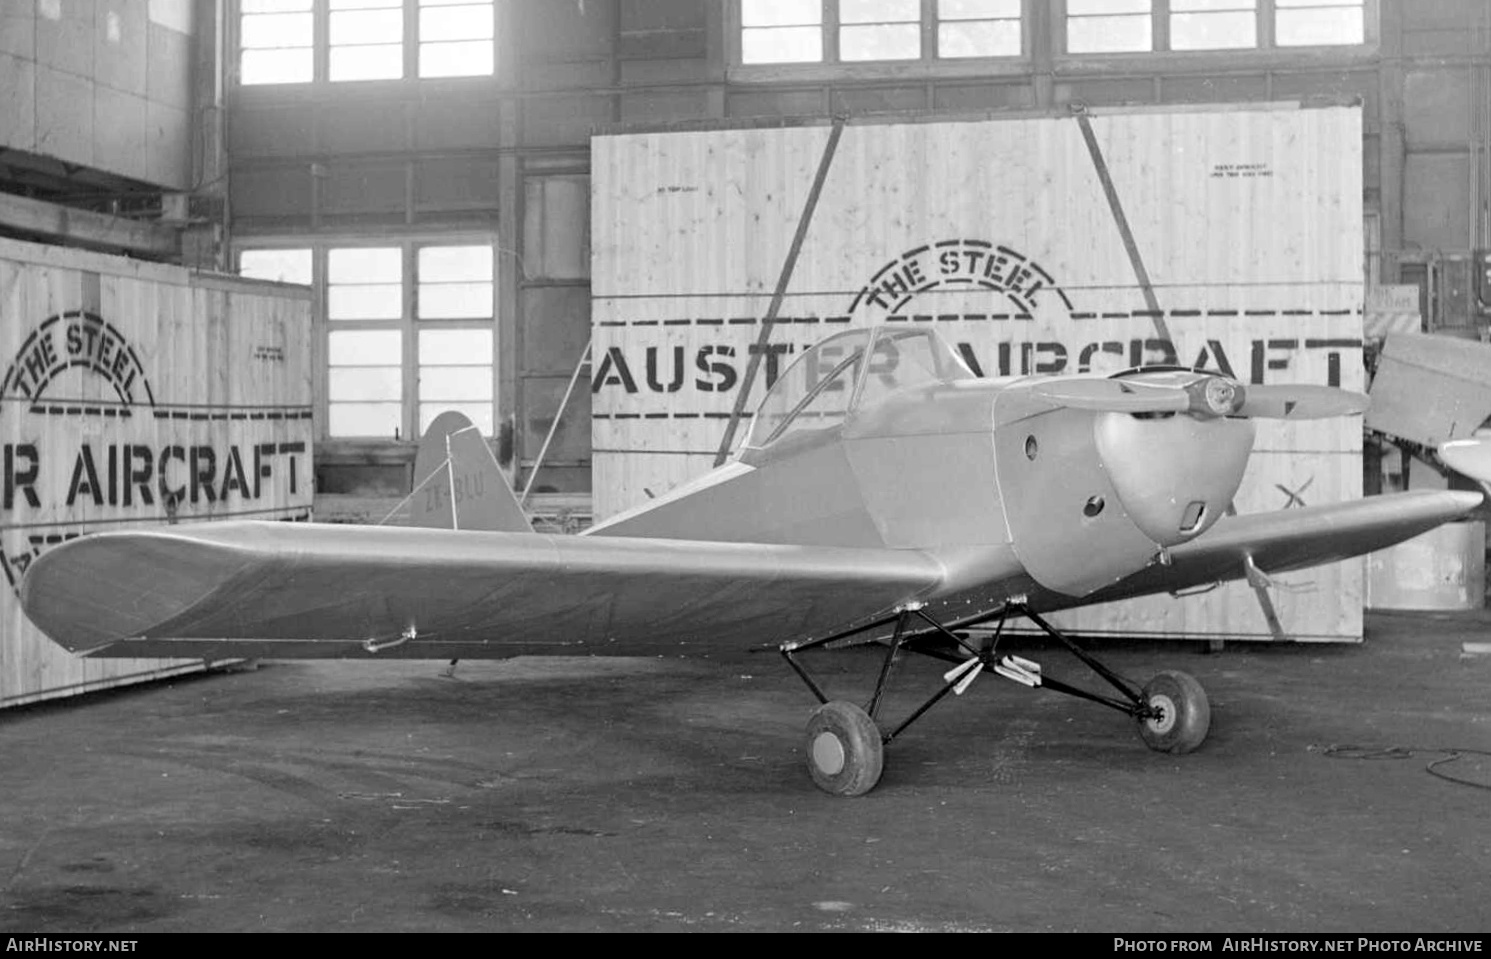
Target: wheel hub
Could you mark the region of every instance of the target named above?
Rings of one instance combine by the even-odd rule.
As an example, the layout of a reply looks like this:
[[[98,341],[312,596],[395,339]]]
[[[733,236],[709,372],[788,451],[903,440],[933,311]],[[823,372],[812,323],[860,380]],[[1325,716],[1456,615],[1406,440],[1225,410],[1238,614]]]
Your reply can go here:
[[[811,749],[813,764],[824,774],[830,776],[838,775],[845,768],[846,756],[844,746],[840,739],[832,733],[825,731],[816,736],[812,743]]]
[[[1145,721],[1148,728],[1157,734],[1162,735],[1168,733],[1176,724],[1177,711],[1174,701],[1168,696],[1161,694],[1155,694],[1150,697],[1149,702],[1150,708],[1158,713]]]

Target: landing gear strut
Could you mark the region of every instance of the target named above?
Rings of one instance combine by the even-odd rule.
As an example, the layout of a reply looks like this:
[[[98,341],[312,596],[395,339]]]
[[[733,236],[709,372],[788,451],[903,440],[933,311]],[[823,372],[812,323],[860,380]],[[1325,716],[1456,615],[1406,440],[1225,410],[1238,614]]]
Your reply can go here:
[[[810,774],[817,786],[834,795],[859,796],[873,789],[883,770],[883,748],[949,693],[962,694],[982,671],[992,672],[1025,686],[1040,687],[1095,702],[1133,717],[1143,742],[1154,751],[1176,754],[1191,752],[1205,740],[1210,724],[1209,701],[1199,682],[1186,673],[1172,670],[1160,672],[1142,688],[1102,664],[1028,607],[1023,600],[1011,600],[998,609],[943,625],[917,604],[905,606],[884,618],[828,636],[780,647],[781,654],[822,705],[811,715],[807,728],[806,749]],[[864,708],[843,700],[830,700],[796,654],[843,641],[893,625],[894,629],[871,699]],[[1015,617],[1024,618],[1061,643],[1119,693],[1120,697],[1091,692],[1044,675],[1040,664],[1014,656],[995,657],[1005,625]],[[942,687],[889,732],[883,732],[876,715],[901,650],[920,653],[957,664],[944,675]],[[977,646],[957,632],[998,621]]]

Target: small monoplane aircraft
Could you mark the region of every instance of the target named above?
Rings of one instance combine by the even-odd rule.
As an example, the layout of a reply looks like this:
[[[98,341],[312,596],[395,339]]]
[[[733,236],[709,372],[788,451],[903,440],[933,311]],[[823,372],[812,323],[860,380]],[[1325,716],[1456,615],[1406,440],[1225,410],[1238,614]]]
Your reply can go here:
[[[975,377],[943,339],[927,328],[890,326],[841,332],[804,352],[767,392],[733,461],[576,537],[533,533],[479,434],[459,415],[444,414],[425,435],[410,527],[234,522],[96,534],[58,546],[36,561],[20,586],[25,609],[37,625],[68,649],[90,656],[321,658],[389,656],[449,659],[559,653],[617,653],[737,642],[774,644],[821,703],[808,722],[806,749],[812,779],[830,794],[857,795],[872,789],[881,774],[884,746],[948,692],[962,692],[982,672],[1095,701],[1130,716],[1149,748],[1178,754],[1197,748],[1209,730],[1210,712],[1204,689],[1186,673],[1165,670],[1143,685],[1110,671],[1042,617],[1050,611],[1298,569],[1380,549],[1467,513],[1483,500],[1479,493],[1415,492],[1269,514],[1227,515],[1251,453],[1255,417],[1297,419],[1360,413],[1367,398],[1326,387],[1245,385],[1211,372],[1147,368],[1113,376],[989,380]],[[884,661],[867,707],[828,698],[802,658],[810,648],[883,643]],[[1022,617],[1064,644],[1116,691],[1102,695],[1057,680],[1032,661],[998,651],[1005,624]],[[939,656],[952,664],[936,694],[897,725],[876,723],[897,657],[907,651]]]

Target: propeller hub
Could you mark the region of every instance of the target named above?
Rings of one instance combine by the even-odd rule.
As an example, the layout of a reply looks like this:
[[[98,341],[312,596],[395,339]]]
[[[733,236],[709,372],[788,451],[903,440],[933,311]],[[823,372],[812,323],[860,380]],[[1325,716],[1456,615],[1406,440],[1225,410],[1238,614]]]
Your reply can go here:
[[[1245,389],[1233,380],[1216,376],[1210,376],[1197,381],[1186,388],[1191,400],[1190,410],[1193,414],[1216,417],[1237,415],[1244,405],[1246,398]]]

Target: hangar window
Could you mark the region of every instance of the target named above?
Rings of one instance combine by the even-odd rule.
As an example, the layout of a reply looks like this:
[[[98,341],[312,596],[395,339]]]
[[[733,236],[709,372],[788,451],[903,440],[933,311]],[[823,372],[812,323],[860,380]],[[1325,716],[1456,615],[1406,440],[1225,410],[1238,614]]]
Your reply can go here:
[[[754,63],[817,62],[824,58],[823,41],[823,4],[818,0],[741,0],[741,37],[743,62]]]
[[[1067,51],[1073,53],[1139,52],[1153,49],[1153,32],[1151,0],[1067,0]]]
[[[860,63],[1019,56],[1022,52],[1021,0],[738,0],[741,64]]]
[[[1003,56],[1018,56],[1021,52],[1020,0],[938,0],[937,11],[938,18],[937,51],[939,58],[957,58]]]
[[[1365,43],[1366,19],[1365,0],[1274,0],[1276,7],[1275,36],[1278,46],[1327,45],[1348,45]]]
[[[312,81],[314,73],[314,23],[313,0],[241,0],[239,27],[240,45],[239,81],[244,84],[298,83]]]
[[[492,0],[419,0],[418,33],[419,38],[418,67],[419,77],[441,77],[491,75],[494,70],[495,30],[495,8]]]
[[[1374,40],[1378,0],[1066,0],[1065,51],[1076,54],[1169,51],[1181,52],[1238,49],[1271,49],[1284,47],[1359,45]]]
[[[843,61],[870,61],[916,59],[921,56],[920,0],[840,0],[839,54]]]
[[[239,258],[239,272],[242,276],[278,282],[310,285],[313,281],[313,267],[312,250],[308,248],[268,248],[242,251]]]
[[[453,409],[465,413],[486,437],[492,435],[494,387],[493,372],[494,263],[492,245],[420,246],[416,255],[418,339],[418,426],[420,434],[440,412]]]
[[[328,40],[329,44],[328,77],[334,81],[347,81],[381,79],[395,79],[403,76],[403,43],[404,23],[403,0],[329,0]]]
[[[326,435],[333,439],[391,439],[418,436],[438,413],[451,408],[464,413],[489,436],[495,422],[495,246],[472,237],[441,242],[400,240],[369,246],[318,243],[312,246],[267,245],[241,249],[236,256],[241,276],[310,285],[316,292],[313,313],[324,346],[323,421]]]
[[[1257,12],[1255,0],[1170,0],[1170,50],[1197,50],[1239,48],[1251,48],[1257,46]]]
[[[494,73],[497,10],[495,0],[237,0],[238,80],[243,85],[398,79],[416,75],[421,78],[489,76]]]

